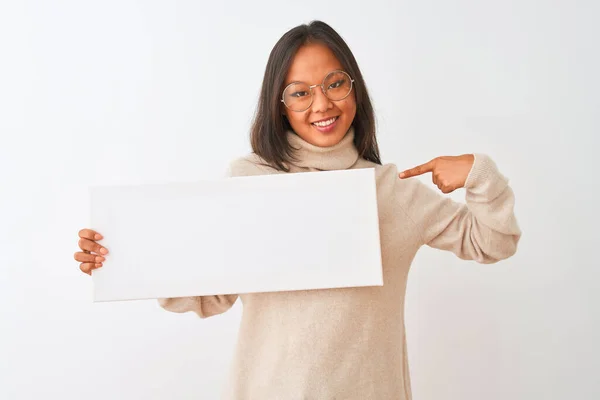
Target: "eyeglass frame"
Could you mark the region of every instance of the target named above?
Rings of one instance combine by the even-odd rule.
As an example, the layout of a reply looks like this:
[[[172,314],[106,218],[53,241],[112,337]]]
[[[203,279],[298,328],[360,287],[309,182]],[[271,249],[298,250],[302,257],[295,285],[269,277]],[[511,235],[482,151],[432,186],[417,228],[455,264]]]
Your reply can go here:
[[[307,110],[312,106],[314,99],[313,89],[316,87],[320,87],[325,97],[331,101],[339,101],[343,100],[349,96],[354,87],[353,83],[356,81],[346,71],[340,70],[334,70],[328,73],[327,73],[323,80],[320,84],[309,85],[305,82],[300,81],[296,81],[292,82],[285,87],[282,92],[282,97],[280,100],[288,110],[295,112],[303,112]],[[310,102],[306,108],[302,110],[293,110],[285,103],[284,99],[284,95],[287,89],[291,86],[299,83],[308,85],[311,96]],[[327,78],[331,75],[338,72],[340,72],[346,75],[350,78],[350,88],[347,94],[341,99],[333,100],[327,96],[326,92],[324,88],[324,83]]]

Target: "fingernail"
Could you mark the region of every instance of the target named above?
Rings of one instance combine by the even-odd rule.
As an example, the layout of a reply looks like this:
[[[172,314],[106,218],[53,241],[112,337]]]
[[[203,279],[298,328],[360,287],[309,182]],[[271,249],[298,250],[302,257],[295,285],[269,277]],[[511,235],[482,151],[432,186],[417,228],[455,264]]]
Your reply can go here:
[[[399,174],[399,177],[402,178],[405,176],[405,173],[403,172]]]
[[[107,254],[108,252],[106,248],[103,248],[99,251],[103,254]]]
[[[96,265],[95,263],[95,268],[99,268],[103,265],[99,263],[98,263]]]
[[[102,235],[98,234],[96,234],[94,238],[96,239],[94,240],[98,240],[102,239]]]
[[[101,263],[102,262],[106,260],[104,259],[106,258],[102,257],[99,256],[95,258],[95,260],[97,263]]]

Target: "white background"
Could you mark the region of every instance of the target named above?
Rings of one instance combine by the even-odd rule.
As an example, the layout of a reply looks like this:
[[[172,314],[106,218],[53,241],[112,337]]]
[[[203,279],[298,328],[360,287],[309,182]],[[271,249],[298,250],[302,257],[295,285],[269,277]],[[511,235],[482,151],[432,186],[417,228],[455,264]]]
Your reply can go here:
[[[285,30],[312,19],[324,19],[343,35],[356,55],[372,95],[378,118],[379,138],[384,160],[405,169],[438,156],[484,151],[493,157],[516,191],[518,218],[524,233],[517,255],[501,264],[484,266],[456,259],[453,255],[425,248],[418,255],[410,275],[406,309],[414,400],[595,399],[600,396],[599,308],[598,213],[599,85],[598,1],[412,1],[278,2],[116,1],[3,1],[0,8],[0,399],[216,399],[230,360],[241,311],[239,302],[230,312],[207,320],[162,311],[154,301],[92,304],[90,280],[73,259],[79,229],[88,226],[88,185],[190,181],[222,176],[229,161],[249,151],[248,130],[269,51]],[[460,190],[451,196],[460,200],[465,194]]]

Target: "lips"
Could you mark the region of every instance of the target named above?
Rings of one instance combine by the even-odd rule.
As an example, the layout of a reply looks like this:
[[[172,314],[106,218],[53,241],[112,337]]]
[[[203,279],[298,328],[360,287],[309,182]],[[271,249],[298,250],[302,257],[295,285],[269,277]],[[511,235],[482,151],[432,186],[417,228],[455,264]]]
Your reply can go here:
[[[336,116],[334,117],[332,117],[328,118],[313,122],[311,124],[317,127],[325,128],[326,127],[336,122],[336,120],[340,117]]]
[[[311,123],[312,127],[316,130],[322,134],[329,134],[336,131],[337,121],[338,123],[339,117],[340,116],[336,116]]]

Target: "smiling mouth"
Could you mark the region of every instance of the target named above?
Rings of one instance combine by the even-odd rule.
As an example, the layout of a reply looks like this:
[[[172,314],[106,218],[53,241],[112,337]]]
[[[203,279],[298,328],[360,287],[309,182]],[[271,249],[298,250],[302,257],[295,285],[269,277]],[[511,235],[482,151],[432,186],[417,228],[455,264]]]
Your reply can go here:
[[[316,126],[317,127],[321,127],[321,128],[329,126],[335,122],[339,117],[337,116],[329,119],[312,123],[312,125]]]

